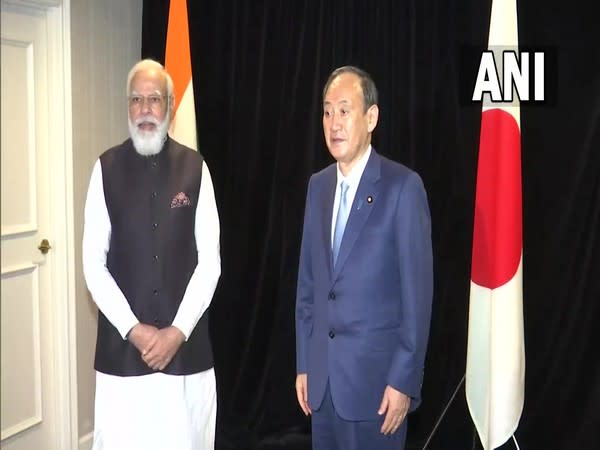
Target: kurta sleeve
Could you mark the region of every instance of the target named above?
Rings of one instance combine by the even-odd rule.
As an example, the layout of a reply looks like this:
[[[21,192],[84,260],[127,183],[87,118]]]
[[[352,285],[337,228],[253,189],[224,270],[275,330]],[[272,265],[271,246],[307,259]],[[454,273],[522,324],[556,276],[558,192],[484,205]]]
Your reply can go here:
[[[101,164],[99,159],[95,164],[90,180],[84,211],[84,226],[82,248],[83,270],[87,286],[95,303],[110,323],[116,327],[121,336],[125,339],[130,330],[139,322],[121,290],[108,270],[106,265],[111,233],[111,224],[104,195]]]
[[[172,324],[181,330],[187,341],[197,323],[209,306],[213,296],[221,272],[220,255],[220,228],[211,175],[205,162],[203,162],[201,184],[196,212],[195,225],[195,238],[198,255],[198,263],[191,277],[176,315]]]

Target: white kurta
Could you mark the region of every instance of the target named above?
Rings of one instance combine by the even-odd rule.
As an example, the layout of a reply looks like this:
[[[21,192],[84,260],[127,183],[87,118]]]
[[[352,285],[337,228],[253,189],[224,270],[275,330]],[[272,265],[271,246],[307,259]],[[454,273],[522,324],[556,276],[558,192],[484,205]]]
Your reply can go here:
[[[183,376],[168,375],[161,373],[132,377],[122,377],[96,372],[94,450],[162,450],[166,449],[181,450],[213,449],[216,417],[216,386],[213,368],[204,372]],[[125,340],[128,332],[139,322],[106,266],[106,258],[110,243],[111,225],[104,196],[101,165],[99,159],[93,168],[85,206],[83,244],[83,268],[87,286],[97,306]],[[201,184],[196,212],[195,233],[198,261],[172,325],[180,329],[187,339],[210,304],[220,275],[219,222],[212,181],[207,165],[203,163]]]

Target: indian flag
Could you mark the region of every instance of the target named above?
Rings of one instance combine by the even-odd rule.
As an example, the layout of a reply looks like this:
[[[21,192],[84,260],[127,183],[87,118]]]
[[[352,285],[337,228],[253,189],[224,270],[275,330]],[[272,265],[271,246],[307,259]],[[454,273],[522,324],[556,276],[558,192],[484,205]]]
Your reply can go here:
[[[189,32],[187,8],[186,0],[171,0],[170,4],[166,44],[165,67],[173,79],[174,87],[174,101],[173,120],[170,126],[169,135],[180,143],[196,150],[198,149],[197,144],[196,118],[195,111],[191,60],[189,40]]]

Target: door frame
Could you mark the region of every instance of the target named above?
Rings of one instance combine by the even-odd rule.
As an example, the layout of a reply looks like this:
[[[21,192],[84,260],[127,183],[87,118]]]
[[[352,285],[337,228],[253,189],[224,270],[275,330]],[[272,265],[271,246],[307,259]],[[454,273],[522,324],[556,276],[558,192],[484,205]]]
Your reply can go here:
[[[53,329],[57,381],[57,388],[54,393],[56,405],[58,434],[60,448],[78,449],[77,359],[76,334],[74,211],[72,133],[70,23],[70,0],[63,0],[61,5],[47,8],[48,32],[48,51],[49,115],[56,125],[62,122],[62,126],[49,127],[50,171],[50,198],[51,226],[56,251],[54,255],[55,261],[51,275],[52,289],[52,296],[55,301],[53,310],[55,325]]]

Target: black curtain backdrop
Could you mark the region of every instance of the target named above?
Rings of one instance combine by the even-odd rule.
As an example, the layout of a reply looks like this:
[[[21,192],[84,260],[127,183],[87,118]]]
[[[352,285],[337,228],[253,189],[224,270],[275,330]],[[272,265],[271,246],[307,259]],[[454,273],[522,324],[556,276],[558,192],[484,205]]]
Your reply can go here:
[[[487,46],[490,1],[374,0],[212,0],[190,0],[188,5],[200,150],[212,171],[221,223],[222,276],[211,308],[211,330],[218,387],[217,449],[310,449],[310,422],[301,413],[295,398],[294,302],[304,203],[308,177],[332,161],[324,144],[321,123],[321,89],[332,68],[353,63],[370,72],[379,88],[381,116],[373,141],[379,152],[420,172],[427,188],[432,216],[435,269],[435,297],[421,408],[409,417],[408,448],[421,449],[465,371],[467,325],[474,196],[481,107],[466,105],[461,96],[461,56],[465,46],[483,49]],[[593,2],[519,1],[520,44],[552,48],[555,52],[556,100],[547,106],[522,105],[521,112],[524,219],[524,301],[526,356],[525,408],[516,435],[522,449],[571,450],[600,449],[600,365],[598,356],[600,303],[600,32]],[[429,449],[481,449],[467,409],[463,385],[430,443]],[[142,56],[163,61],[169,1],[145,0],[144,4]],[[509,441],[502,449],[515,448]]]

